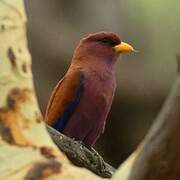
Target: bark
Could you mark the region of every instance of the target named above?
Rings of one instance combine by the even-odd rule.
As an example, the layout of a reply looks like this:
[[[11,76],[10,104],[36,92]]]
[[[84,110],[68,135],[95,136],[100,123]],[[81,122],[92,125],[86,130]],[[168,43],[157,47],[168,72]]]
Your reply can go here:
[[[179,180],[180,178],[180,117],[180,71],[179,73],[180,67],[180,59],[177,55],[177,69],[178,73],[177,78],[171,91],[159,114],[153,124],[142,143],[139,147],[121,167],[115,175],[113,179],[118,179],[122,178],[125,180],[157,180],[161,179],[166,180]]]
[[[24,5],[22,0],[0,0],[0,138],[0,179],[55,179],[59,178],[64,179],[99,179],[99,177],[85,169],[76,167],[70,163],[66,157],[55,145],[47,133],[45,125],[42,120],[42,116],[39,109],[33,85],[31,67],[31,57],[27,49],[26,30],[26,17],[24,9]]]
[[[144,146],[139,156],[135,162],[131,173],[130,180],[157,180],[161,179],[166,180],[180,180],[180,75],[178,72],[178,76],[170,94],[157,118],[151,128],[144,141]],[[178,62],[178,69],[180,68],[179,61]]]
[[[64,152],[66,155],[71,161],[74,164],[81,167],[84,167],[92,171],[98,175],[105,178],[111,178],[112,176],[115,172],[116,171],[115,168],[114,168],[104,161],[102,157],[92,148],[90,149],[85,146],[80,142],[74,140],[60,133],[51,127],[47,125],[47,129],[49,133],[53,140],[62,152]]]

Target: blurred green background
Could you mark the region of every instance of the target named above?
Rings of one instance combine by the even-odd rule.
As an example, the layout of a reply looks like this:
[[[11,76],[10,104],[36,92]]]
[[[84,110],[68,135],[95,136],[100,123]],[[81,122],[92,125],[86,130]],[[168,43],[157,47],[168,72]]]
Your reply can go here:
[[[118,86],[110,115],[109,115],[105,132],[97,143],[97,148],[102,155],[108,162],[116,167],[133,151],[144,136],[158,113],[174,81],[176,73],[176,56],[180,51],[180,28],[179,17],[180,13],[179,9],[180,5],[180,0],[145,0],[90,0],[92,1],[78,0],[71,1],[63,0],[25,0],[28,17],[28,32],[29,48],[32,54],[33,64],[34,80],[41,109],[44,114],[51,91],[58,81],[62,78],[68,67],[75,47],[82,36],[90,32],[102,31],[110,31],[117,32],[121,37],[121,39],[132,44],[140,52],[134,54],[124,55],[120,58],[117,64],[117,72]]]

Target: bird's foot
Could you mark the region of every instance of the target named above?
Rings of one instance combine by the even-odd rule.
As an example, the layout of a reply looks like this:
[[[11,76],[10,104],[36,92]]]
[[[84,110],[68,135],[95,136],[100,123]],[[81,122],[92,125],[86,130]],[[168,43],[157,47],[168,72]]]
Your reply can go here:
[[[93,147],[89,147],[89,149],[94,155],[95,158],[96,156],[96,160],[97,160],[94,165],[98,167],[101,171],[104,171],[105,169],[105,163],[103,159],[100,155]]]
[[[86,146],[83,141],[77,140],[75,138],[71,138],[79,144],[86,147]]]
[[[104,172],[106,170],[105,163],[103,159],[100,155],[93,147],[89,146],[82,141],[78,140],[74,138],[72,139],[79,144],[77,145],[80,145],[80,149],[84,149],[85,146],[90,152],[88,154],[88,151],[84,151],[87,153],[85,153],[87,158],[88,158],[90,163],[93,168],[94,170],[94,168],[100,170],[98,171]]]

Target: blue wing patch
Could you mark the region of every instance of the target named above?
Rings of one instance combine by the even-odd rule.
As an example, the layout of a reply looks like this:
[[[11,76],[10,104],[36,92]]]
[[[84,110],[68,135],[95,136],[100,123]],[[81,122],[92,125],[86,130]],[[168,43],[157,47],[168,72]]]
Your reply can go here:
[[[80,83],[78,88],[77,88],[75,97],[69,104],[62,115],[62,116],[59,117],[52,126],[52,127],[61,132],[62,132],[70,117],[74,111],[77,106],[79,102],[81,97],[84,90],[84,80],[85,78],[83,73],[81,71],[80,79]]]

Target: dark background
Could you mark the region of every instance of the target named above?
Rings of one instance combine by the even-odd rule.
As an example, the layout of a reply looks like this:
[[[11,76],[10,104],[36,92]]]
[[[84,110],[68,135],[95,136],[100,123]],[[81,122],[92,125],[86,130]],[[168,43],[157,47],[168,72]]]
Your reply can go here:
[[[118,86],[112,108],[108,118],[105,132],[98,142],[96,147],[102,156],[111,164],[117,167],[137,146],[144,136],[160,109],[172,85],[175,78],[176,68],[176,63],[175,59],[178,52],[180,52],[179,46],[180,44],[180,35],[179,10],[180,4],[179,0],[170,1],[154,0],[97,0],[86,1],[84,0],[75,0],[71,1],[63,0],[25,0],[28,17],[28,32],[29,48],[31,52],[33,61],[33,69],[35,86],[41,109],[44,115],[45,110],[51,91],[56,84],[63,76],[67,69],[71,59],[73,51],[81,37],[90,32],[101,31],[112,31],[118,33],[124,41],[131,43],[140,52],[135,54],[123,55],[119,60],[117,64],[117,72]]]

